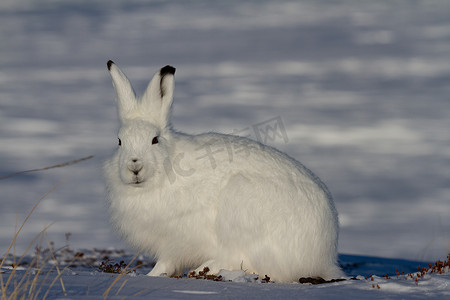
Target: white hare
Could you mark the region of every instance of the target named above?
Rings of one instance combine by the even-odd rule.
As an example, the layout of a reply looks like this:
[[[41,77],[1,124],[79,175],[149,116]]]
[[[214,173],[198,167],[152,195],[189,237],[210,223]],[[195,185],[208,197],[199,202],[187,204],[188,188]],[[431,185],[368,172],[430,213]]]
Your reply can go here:
[[[175,67],[164,66],[153,78],[143,96],[137,98],[127,76],[110,60],[107,65],[115,88],[121,127],[119,131],[119,146],[116,153],[104,163],[104,171],[108,189],[109,210],[112,222],[123,238],[135,248],[156,258],[157,262],[149,276],[170,276],[180,274],[187,270],[202,270],[207,266],[211,273],[218,273],[221,269],[238,270],[265,275],[278,282],[293,282],[302,277],[319,276],[326,279],[336,278],[344,275],[337,265],[338,218],[332,198],[325,185],[309,170],[297,161],[273,148],[243,137],[214,133],[195,135],[182,134],[173,130],[170,124],[171,109],[173,97]]]

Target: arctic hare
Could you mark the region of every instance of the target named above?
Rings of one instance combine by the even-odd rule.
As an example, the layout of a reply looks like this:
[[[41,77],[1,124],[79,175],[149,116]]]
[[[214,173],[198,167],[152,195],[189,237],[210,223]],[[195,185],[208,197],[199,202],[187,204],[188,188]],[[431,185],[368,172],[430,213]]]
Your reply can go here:
[[[166,65],[155,74],[142,97],[137,97],[127,77],[111,60],[107,64],[115,88],[121,127],[118,134],[119,144],[117,151],[103,166],[108,190],[109,210],[112,222],[123,238],[135,248],[156,258],[157,263],[148,276],[169,276],[182,274],[186,270],[202,270],[207,266],[211,273],[218,273],[221,269],[238,270],[265,275],[278,282],[293,282],[302,277],[319,276],[326,279],[337,278],[343,275],[337,264],[338,215],[331,196],[324,183],[302,164],[280,151],[247,138],[216,133],[190,135],[177,132],[171,128],[170,120],[173,97],[175,68]]]

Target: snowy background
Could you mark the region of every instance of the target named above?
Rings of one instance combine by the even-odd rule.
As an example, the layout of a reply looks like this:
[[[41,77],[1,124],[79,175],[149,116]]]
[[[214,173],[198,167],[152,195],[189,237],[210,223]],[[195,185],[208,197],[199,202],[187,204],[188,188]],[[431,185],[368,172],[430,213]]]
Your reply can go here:
[[[0,177],[16,172],[44,167],[91,155],[96,158],[75,165],[0,180],[0,253],[4,253],[12,238],[16,222],[21,222],[36,201],[56,184],[64,182],[42,202],[31,218],[18,243],[23,248],[44,226],[54,222],[49,230],[50,238],[58,245],[65,245],[65,233],[71,232],[70,245],[77,248],[127,247],[111,231],[104,205],[104,188],[101,170],[102,161],[117,148],[117,119],[111,80],[106,68],[107,60],[112,59],[126,72],[139,94],[160,67],[170,64],[177,68],[173,123],[176,129],[190,133],[212,130],[227,133],[235,132],[257,138],[255,128],[269,129],[266,141],[304,163],[325,181],[334,196],[341,223],[339,253],[345,253],[432,261],[446,257],[450,247],[450,1],[201,1],[1,0],[0,5]],[[284,131],[270,131],[270,126],[283,125]]]

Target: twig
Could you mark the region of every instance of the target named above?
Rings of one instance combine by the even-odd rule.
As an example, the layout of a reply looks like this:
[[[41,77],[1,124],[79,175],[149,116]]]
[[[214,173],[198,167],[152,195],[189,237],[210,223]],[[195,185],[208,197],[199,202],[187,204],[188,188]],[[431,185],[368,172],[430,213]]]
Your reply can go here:
[[[17,176],[34,172],[42,171],[55,168],[62,167],[63,167],[74,164],[90,159],[94,157],[93,155],[86,157],[75,160],[70,161],[55,165],[47,167],[36,169],[28,170],[15,173],[0,177],[0,181],[1,180]]]

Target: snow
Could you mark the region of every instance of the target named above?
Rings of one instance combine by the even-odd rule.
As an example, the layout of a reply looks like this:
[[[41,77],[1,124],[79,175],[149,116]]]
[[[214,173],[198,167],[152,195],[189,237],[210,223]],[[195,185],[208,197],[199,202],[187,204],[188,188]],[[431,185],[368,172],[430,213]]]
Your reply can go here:
[[[93,155],[93,159],[70,166],[25,174],[0,180],[0,253],[4,253],[13,237],[16,223],[21,221],[39,198],[58,183],[64,183],[45,198],[32,215],[17,241],[17,251],[21,252],[44,226],[54,223],[48,230],[49,238],[57,244],[64,244],[66,233],[71,232],[71,244],[79,248],[127,248],[113,233],[105,211],[101,164],[116,148],[118,123],[113,99],[114,93],[105,65],[111,58],[129,75],[138,92],[143,90],[153,74],[162,66],[170,64],[177,68],[173,123],[175,128],[190,133],[207,131],[232,132],[257,138],[257,125],[273,119],[281,120],[284,132],[265,137],[267,142],[301,161],[326,182],[334,197],[341,223],[339,251],[372,261],[368,257],[430,262],[445,258],[450,251],[450,186],[450,120],[449,89],[450,67],[450,6],[447,0],[417,1],[271,1],[207,1],[77,0],[59,1],[2,0],[0,6],[0,177],[27,170],[42,168]],[[318,286],[213,282],[188,279],[149,278],[140,275],[130,278],[122,291],[130,295],[152,287],[141,295],[175,298],[188,297],[185,291],[218,293],[196,297],[268,298],[281,295],[323,298],[341,293],[349,298],[436,297],[448,296],[448,275],[432,275],[416,284],[408,281],[382,279],[383,273],[375,273],[381,289],[374,289],[369,281],[349,281]],[[112,283],[108,275],[77,269],[77,275],[65,275],[78,294],[96,298]],[[86,286],[98,286],[87,293]]]
[[[348,299],[394,299],[398,298],[419,299],[444,299],[450,295],[450,268],[447,259],[446,266],[434,272],[422,263],[421,271],[417,272],[420,263],[415,261],[401,260],[362,256],[340,255],[340,262],[349,276],[341,281],[314,285],[310,283],[302,284],[298,283],[284,284],[276,283],[256,274],[246,274],[241,270],[221,270],[218,275],[207,280],[200,276],[195,278],[185,276],[181,278],[151,277],[145,275],[151,268],[150,261],[141,255],[136,258],[141,261],[140,268],[132,267],[135,257],[128,253],[116,250],[72,250],[67,246],[57,251],[52,251],[57,260],[48,258],[49,252],[47,248],[41,248],[39,257],[41,262],[47,260],[47,264],[36,266],[32,260],[36,255],[26,256],[16,269],[16,278],[10,266],[14,258],[11,254],[1,269],[1,275],[5,283],[10,275],[18,282],[26,276],[26,270],[30,271],[30,281],[39,273],[37,288],[40,292],[34,294],[40,298],[48,292],[48,298],[53,299],[62,297],[78,299],[94,299],[102,297],[109,299],[123,299],[123,297],[135,299],[184,299],[193,297],[197,298],[220,299],[227,298],[240,299],[327,299],[331,298]],[[124,259],[122,271],[133,270],[129,273],[117,271],[113,273],[107,273],[106,268],[100,265],[100,261],[112,265]],[[55,265],[59,266],[61,277],[55,269]],[[130,263],[130,267],[125,270],[125,263]],[[25,289],[27,293],[30,289],[29,284]],[[387,275],[386,270],[392,271]]]

